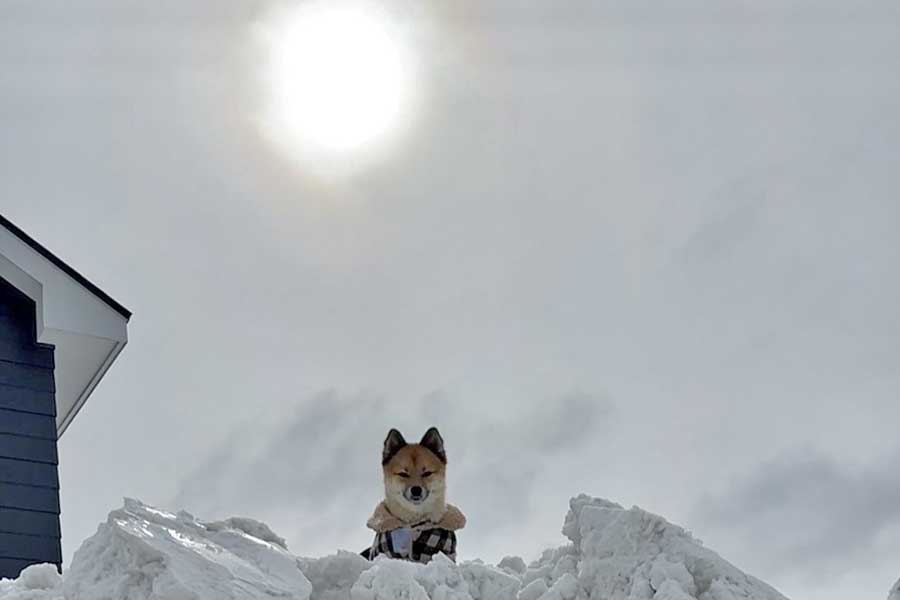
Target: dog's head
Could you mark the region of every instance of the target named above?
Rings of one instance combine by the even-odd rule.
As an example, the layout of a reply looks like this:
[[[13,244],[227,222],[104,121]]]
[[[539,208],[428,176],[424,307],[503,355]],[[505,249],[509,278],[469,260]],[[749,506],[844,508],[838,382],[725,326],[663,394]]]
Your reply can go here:
[[[422,514],[428,513],[436,506],[444,503],[444,493],[446,466],[447,462],[443,439],[436,428],[432,427],[425,434],[418,444],[408,444],[398,430],[391,429],[384,442],[382,461],[386,496],[388,500],[398,503],[411,512]]]

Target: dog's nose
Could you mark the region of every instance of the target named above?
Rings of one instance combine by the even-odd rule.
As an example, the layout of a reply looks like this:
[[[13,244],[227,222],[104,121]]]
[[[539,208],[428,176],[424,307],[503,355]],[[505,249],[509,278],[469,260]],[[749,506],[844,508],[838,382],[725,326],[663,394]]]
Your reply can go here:
[[[410,490],[411,495],[414,497],[419,497],[421,496],[423,491],[421,487],[417,486],[413,486]]]

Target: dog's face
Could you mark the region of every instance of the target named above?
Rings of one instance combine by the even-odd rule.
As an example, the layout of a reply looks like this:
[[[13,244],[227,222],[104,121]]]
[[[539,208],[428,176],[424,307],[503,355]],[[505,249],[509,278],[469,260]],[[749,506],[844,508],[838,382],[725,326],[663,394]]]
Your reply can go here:
[[[442,439],[436,428],[430,428],[418,444],[407,444],[398,430],[392,429],[385,440],[382,460],[386,497],[413,512],[424,514],[430,512],[436,503],[443,503],[446,467],[446,457]]]

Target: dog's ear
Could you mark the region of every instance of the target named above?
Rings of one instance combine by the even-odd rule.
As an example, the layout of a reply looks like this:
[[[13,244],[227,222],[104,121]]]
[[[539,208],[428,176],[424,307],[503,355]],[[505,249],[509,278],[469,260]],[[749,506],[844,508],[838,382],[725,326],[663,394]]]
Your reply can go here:
[[[442,463],[446,464],[447,460],[444,446],[444,442],[439,432],[436,427],[430,427],[420,442],[420,445],[426,448],[435,454],[440,459]]]
[[[382,460],[382,465],[386,464],[395,454],[407,444],[401,433],[397,430],[392,428],[389,432],[384,442]]]

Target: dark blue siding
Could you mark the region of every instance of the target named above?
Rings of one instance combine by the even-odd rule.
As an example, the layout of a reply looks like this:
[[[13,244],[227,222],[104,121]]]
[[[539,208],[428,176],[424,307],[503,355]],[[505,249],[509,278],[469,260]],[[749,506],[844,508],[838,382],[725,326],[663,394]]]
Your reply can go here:
[[[53,348],[35,342],[35,305],[6,282],[0,279],[0,577],[15,577],[26,565],[43,562],[61,564],[61,559],[55,409]]]
[[[16,459],[0,458],[0,482],[7,483],[14,483],[51,488],[58,488],[58,478],[56,465]],[[4,501],[0,500],[0,506]]]
[[[0,574],[13,573],[19,573],[26,567],[34,563],[34,560],[0,558]]]
[[[55,417],[56,413],[55,408],[55,397],[53,392],[42,392],[19,387],[9,386],[0,384],[0,408],[29,412],[53,416]]]
[[[55,419],[50,416],[4,409],[0,409],[0,433],[28,436],[56,441]]]
[[[57,464],[57,445],[55,440],[12,434],[0,433],[0,456],[19,459],[52,464]]]
[[[47,368],[24,364],[0,359],[0,384],[24,388],[31,390],[42,392],[55,392],[54,383],[53,370]]]
[[[29,535],[37,535],[49,537],[60,537],[60,527],[58,515],[30,510],[6,508],[0,508],[0,531],[7,533],[17,533]]]
[[[0,355],[7,361],[51,369],[54,369],[54,358],[52,350],[42,347],[34,347],[30,348],[19,345],[16,340],[5,338],[0,338]]]
[[[58,515],[60,510],[58,489],[53,488],[7,483],[0,483],[0,497],[4,506],[12,508],[20,508],[53,513]]]
[[[58,537],[54,538],[32,535],[8,533],[0,533],[0,558],[12,558],[32,560],[34,563],[45,562],[61,563],[61,549]]]

